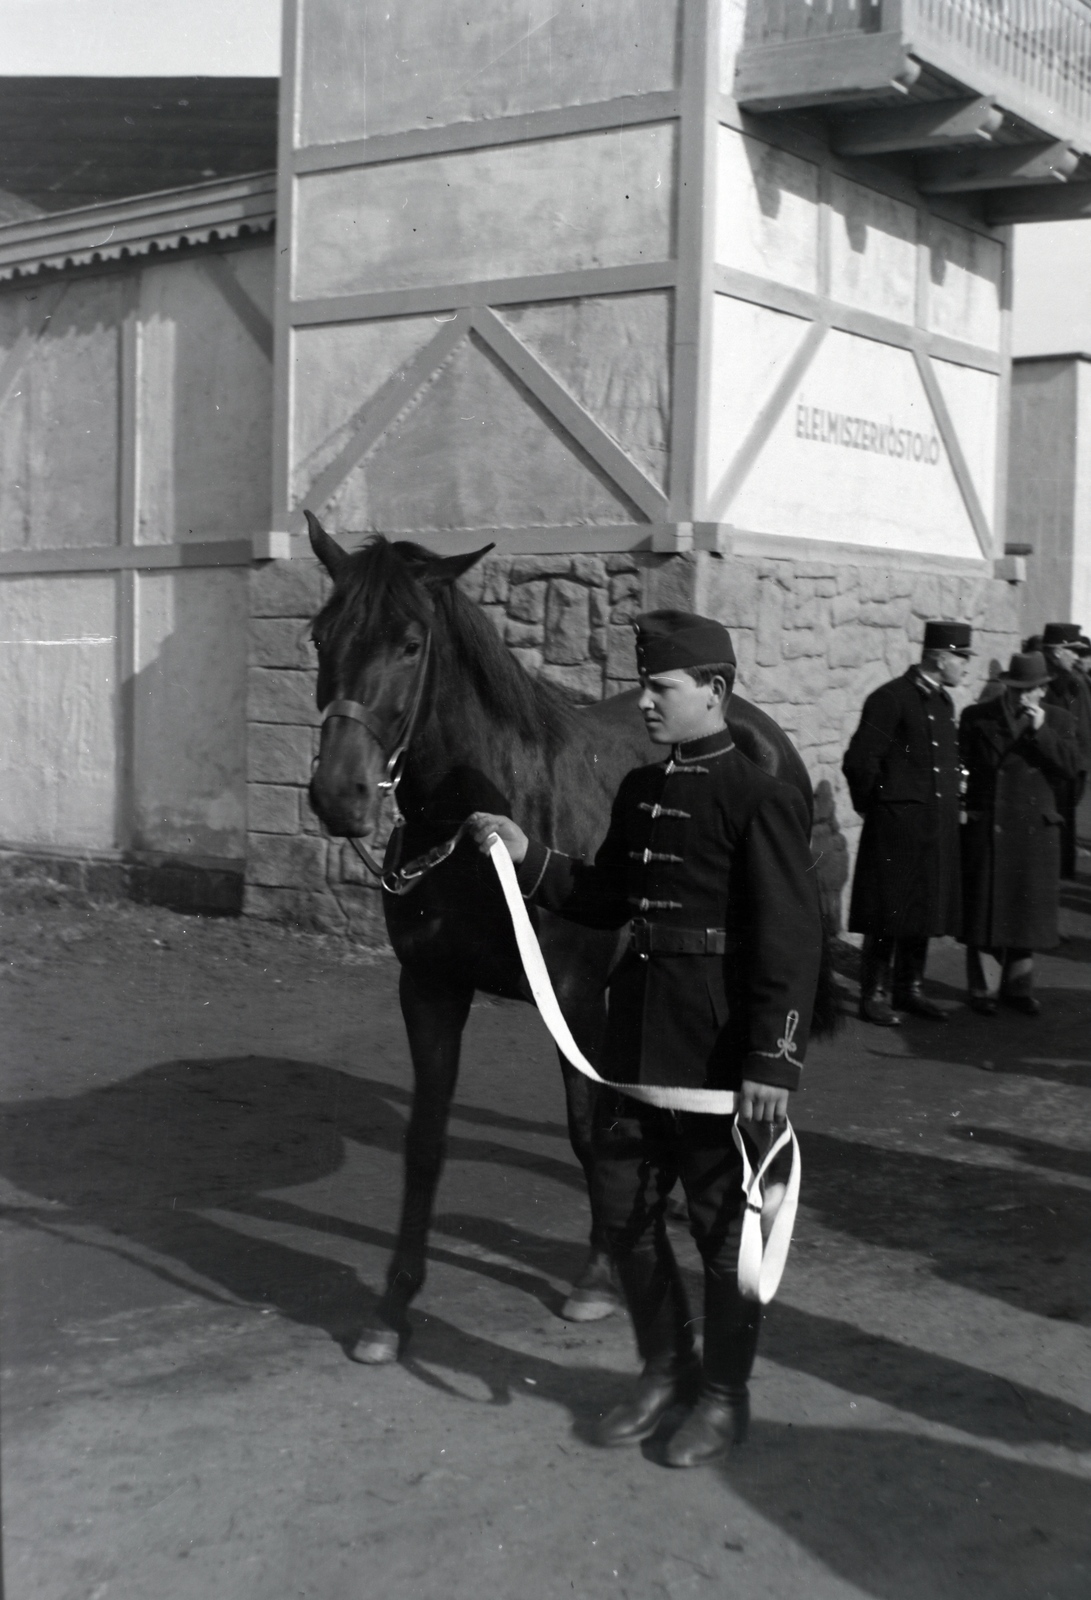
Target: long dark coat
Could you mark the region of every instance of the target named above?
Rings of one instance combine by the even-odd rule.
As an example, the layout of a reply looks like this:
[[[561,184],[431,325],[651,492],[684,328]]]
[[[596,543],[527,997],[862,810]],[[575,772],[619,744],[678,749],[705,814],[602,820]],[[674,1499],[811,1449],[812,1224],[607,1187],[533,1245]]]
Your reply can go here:
[[[723,955],[626,952],[611,979],[601,1072],[612,1081],[737,1090],[744,1078],[795,1090],[804,1058],[820,963],[822,933],[806,803],[797,789],[766,774],[740,753],[727,732],[675,747],[670,760],[630,771],[618,789],[609,829],[592,865],[532,842],[517,872],[525,895],[535,903],[585,925],[615,928],[640,917],[664,930],[725,930]]]
[[[1057,914],[1062,818],[1056,801],[1056,787],[1073,778],[1080,762],[1074,719],[1054,706],[1045,706],[1045,725],[1035,732],[1026,716],[1014,721],[1005,696],[966,708],[960,721],[960,750],[969,774],[966,801],[967,820],[963,828],[964,935],[966,943],[988,949],[1049,949],[1058,943]]]
[[[1054,670],[1043,701],[1064,711],[1074,719],[1076,741],[1080,756],[1080,770],[1071,778],[1057,781],[1054,786],[1059,810],[1062,817],[1061,848],[1061,876],[1072,879],[1076,873],[1076,813],[1091,766],[1091,685],[1075,672]]]
[[[850,930],[872,936],[918,938],[960,934],[961,896],[958,852],[960,765],[954,708],[949,695],[913,669],[873,692],[864,703],[861,720],[842,763],[854,807],[865,819],[854,874],[849,921]]]

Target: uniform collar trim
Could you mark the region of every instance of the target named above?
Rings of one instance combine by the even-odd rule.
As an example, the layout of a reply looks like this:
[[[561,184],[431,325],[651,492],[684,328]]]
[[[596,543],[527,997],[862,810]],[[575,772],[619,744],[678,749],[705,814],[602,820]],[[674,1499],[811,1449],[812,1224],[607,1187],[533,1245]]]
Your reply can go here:
[[[725,728],[711,735],[677,744],[671,748],[671,762],[675,765],[684,765],[690,762],[716,757],[731,752],[735,747],[729,731]]]

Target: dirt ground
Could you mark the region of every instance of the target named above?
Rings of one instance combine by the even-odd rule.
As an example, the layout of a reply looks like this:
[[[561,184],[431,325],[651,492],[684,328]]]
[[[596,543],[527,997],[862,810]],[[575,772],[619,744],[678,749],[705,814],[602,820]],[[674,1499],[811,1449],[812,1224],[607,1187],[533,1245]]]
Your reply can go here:
[[[581,1262],[588,1219],[580,1174],[566,1142],[560,1077],[544,1029],[529,1008],[482,1000],[472,1012],[429,1266],[406,1359],[384,1370],[352,1364],[345,1349],[375,1301],[396,1220],[410,1080],[392,958],[258,925],[83,903],[45,883],[9,884],[0,934],[0,1190],[4,1280],[2,1406],[5,1564],[8,1600],[599,1600],[849,1600],[1086,1600],[1091,1593],[1091,883],[1067,892],[1066,942],[1040,965],[1044,1017],[979,1019],[960,1007],[946,1026],[916,1023],[895,1034],[851,1021],[841,1039],[813,1049],[793,1114],[803,1143],[804,1202],[787,1276],[766,1323],[755,1378],[753,1439],[723,1465],[687,1473],[664,1471],[646,1450],[602,1452],[587,1442],[590,1422],[621,1395],[637,1361],[624,1319],[579,1327],[559,1319],[565,1287]],[[947,945],[934,954],[935,993],[958,1000],[959,951]]]

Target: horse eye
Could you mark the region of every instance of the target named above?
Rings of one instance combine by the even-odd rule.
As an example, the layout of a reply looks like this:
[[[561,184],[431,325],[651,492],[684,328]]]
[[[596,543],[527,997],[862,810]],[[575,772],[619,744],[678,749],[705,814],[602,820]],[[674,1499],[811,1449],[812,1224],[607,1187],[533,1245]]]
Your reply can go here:
[[[421,645],[419,641],[415,640],[407,640],[404,649],[404,654],[409,657],[415,657],[420,653]]]

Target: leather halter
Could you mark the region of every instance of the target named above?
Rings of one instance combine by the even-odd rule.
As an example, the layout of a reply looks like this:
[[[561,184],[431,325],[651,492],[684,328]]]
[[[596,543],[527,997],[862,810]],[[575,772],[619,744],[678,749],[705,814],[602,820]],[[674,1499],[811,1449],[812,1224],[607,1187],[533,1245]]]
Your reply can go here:
[[[386,759],[385,772],[376,787],[391,799],[395,832],[404,826],[405,819],[397,803],[397,787],[402,775],[406,754],[420,714],[431,651],[432,638],[430,630],[425,635],[412,689],[405,708],[399,717]],[[335,699],[325,707],[322,714],[323,723],[335,717],[356,721],[362,725],[381,750],[386,750],[386,741],[373,722],[373,707],[351,699]],[[349,835],[349,843],[358,856],[389,892],[404,893],[406,889],[396,886],[402,873],[384,873],[383,865],[360,840]],[[449,846],[452,851],[457,839]]]

